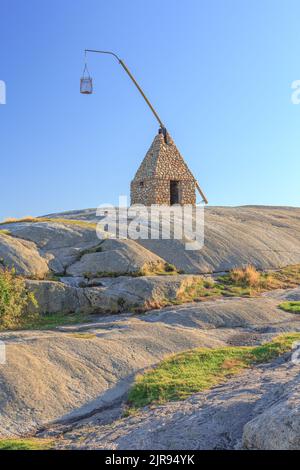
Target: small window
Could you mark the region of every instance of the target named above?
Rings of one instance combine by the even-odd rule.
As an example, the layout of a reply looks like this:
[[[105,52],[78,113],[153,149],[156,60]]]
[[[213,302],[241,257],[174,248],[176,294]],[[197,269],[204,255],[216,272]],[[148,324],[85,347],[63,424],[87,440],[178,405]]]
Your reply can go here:
[[[142,189],[144,187],[144,183],[142,180],[139,184],[139,185]]]

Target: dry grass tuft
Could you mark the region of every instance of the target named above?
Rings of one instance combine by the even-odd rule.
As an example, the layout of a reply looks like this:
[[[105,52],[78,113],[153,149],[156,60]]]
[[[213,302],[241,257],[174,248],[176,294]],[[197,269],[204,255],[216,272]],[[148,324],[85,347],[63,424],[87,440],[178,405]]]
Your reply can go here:
[[[230,271],[228,276],[228,280],[237,286],[245,288],[249,288],[257,292],[264,291],[271,289],[275,289],[281,287],[279,282],[273,274],[265,272],[259,272],[253,265],[249,265],[245,267],[235,268]]]
[[[8,223],[25,222],[36,222],[37,220],[37,218],[32,216],[27,216],[20,218],[20,219],[12,217],[7,218],[1,223],[4,224]]]
[[[238,285],[245,287],[257,287],[260,285],[261,279],[261,275],[256,269],[254,266],[248,265],[248,266],[240,268],[235,268],[230,271],[229,275],[231,280]]]

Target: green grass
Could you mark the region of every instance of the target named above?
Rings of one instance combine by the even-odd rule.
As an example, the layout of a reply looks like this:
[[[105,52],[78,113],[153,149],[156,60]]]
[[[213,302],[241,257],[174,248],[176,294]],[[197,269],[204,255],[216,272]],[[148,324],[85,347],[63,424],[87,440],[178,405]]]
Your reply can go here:
[[[287,312],[296,313],[300,313],[300,301],[288,301],[281,303],[279,306],[279,308]]]
[[[53,329],[59,326],[72,325],[80,323],[84,323],[92,321],[91,317],[87,315],[81,313],[67,314],[58,313],[54,314],[47,314],[39,315],[32,320],[27,321],[25,320],[18,328],[14,328],[14,330],[42,330]],[[0,327],[0,331],[5,331],[5,329]]]
[[[50,450],[53,446],[53,441],[48,439],[28,438],[30,439],[24,438],[14,438],[16,439],[10,438],[12,439],[0,439],[0,450]]]
[[[280,335],[270,342],[259,346],[251,347],[227,347],[214,349],[198,348],[171,356],[160,362],[158,366],[136,377],[135,383],[129,392],[128,399],[129,410],[136,409],[153,403],[160,404],[168,401],[185,399],[192,394],[215,386],[244,369],[257,364],[268,362],[279,356],[291,350],[293,342],[300,339],[300,333],[290,333]]]
[[[5,229],[0,229],[0,235],[5,235],[10,236],[11,234],[11,232],[9,230]]]

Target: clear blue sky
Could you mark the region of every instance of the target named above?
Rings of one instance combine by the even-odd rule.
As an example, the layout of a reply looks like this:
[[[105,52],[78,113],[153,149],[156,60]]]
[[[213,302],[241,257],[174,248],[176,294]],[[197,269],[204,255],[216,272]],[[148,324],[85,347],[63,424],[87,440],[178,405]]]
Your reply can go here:
[[[7,83],[7,104],[0,106],[0,154],[1,160],[0,217],[31,215],[96,206],[108,202],[116,203],[119,194],[129,194],[130,181],[157,131],[158,125],[118,63],[105,56],[89,56],[89,69],[94,78],[95,94],[90,96],[79,95],[79,79],[83,66],[83,48],[113,49],[124,59],[153,102],[212,205],[262,204],[299,206],[300,140],[300,106],[291,104],[291,82],[300,78],[300,0],[44,0],[0,0],[0,79]]]

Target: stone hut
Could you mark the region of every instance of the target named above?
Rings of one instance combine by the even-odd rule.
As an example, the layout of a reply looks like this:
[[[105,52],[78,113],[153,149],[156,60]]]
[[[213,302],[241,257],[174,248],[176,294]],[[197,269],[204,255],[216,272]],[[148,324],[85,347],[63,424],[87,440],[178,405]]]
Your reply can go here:
[[[196,180],[188,167],[169,134],[164,134],[160,129],[140,166],[137,171],[134,178],[131,183],[131,204],[142,204],[148,206],[152,204],[167,205],[179,204],[183,205],[188,204],[196,205],[196,188],[201,192],[204,202],[207,202]]]

